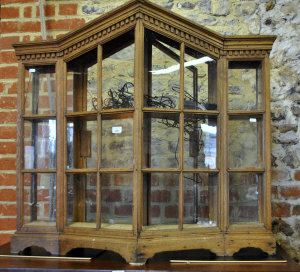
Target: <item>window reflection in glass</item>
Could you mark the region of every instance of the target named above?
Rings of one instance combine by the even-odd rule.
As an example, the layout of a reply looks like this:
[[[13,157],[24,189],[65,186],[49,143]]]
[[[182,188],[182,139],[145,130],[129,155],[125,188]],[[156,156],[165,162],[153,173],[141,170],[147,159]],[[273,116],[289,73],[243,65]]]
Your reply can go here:
[[[186,109],[211,110],[217,110],[217,62],[213,59],[193,49],[186,47],[185,50],[184,61],[184,107]]]
[[[184,118],[184,168],[191,169],[203,168],[214,169],[216,168],[217,144],[217,118],[213,116],[207,116],[192,114],[186,114]]]
[[[56,104],[55,106],[56,98],[55,69],[55,65],[47,65],[43,66],[34,66],[26,67],[25,74],[25,114],[55,114],[56,110]]]

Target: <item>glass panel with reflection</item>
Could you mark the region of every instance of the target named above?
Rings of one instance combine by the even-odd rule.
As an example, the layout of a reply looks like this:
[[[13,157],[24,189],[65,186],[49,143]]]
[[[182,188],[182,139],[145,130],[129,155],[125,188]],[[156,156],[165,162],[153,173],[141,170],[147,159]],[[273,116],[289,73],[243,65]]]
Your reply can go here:
[[[97,210],[97,176],[96,172],[91,174],[67,174],[67,219],[68,223],[75,222],[96,222]]]
[[[229,131],[229,159],[228,163],[230,168],[236,168],[259,167],[263,167],[263,161],[262,150],[263,146],[262,141],[262,119],[259,117],[244,116],[246,117],[230,117],[228,125]]]
[[[217,110],[217,61],[193,49],[187,47],[185,48],[184,63],[184,108],[187,109],[210,110]]]
[[[97,48],[92,50],[67,63],[67,112],[97,111]]]
[[[132,224],[132,204],[133,190],[132,173],[116,173],[114,174],[102,174],[101,177],[101,222],[106,224],[101,224],[104,228],[107,224],[111,226],[115,224]]]
[[[259,222],[259,214],[260,196],[262,193],[262,175],[254,173],[229,173],[229,217],[230,223],[253,222]]]
[[[25,114],[55,114],[56,110],[56,91],[55,65],[46,65],[44,66],[34,66],[26,67],[25,72]]]
[[[185,114],[184,121],[184,168],[189,169],[205,168],[212,169],[216,169],[217,147],[217,117],[213,116],[208,116],[193,114]]]
[[[195,224],[201,227],[210,226],[217,226],[217,219],[218,191],[218,174],[202,173],[185,173],[184,176],[184,224]]]
[[[145,30],[145,80],[144,103],[144,107],[167,108],[178,108],[179,106],[180,71],[180,47],[179,43],[149,30]]]
[[[24,201],[23,205],[24,217],[24,223],[38,224],[42,222],[56,222],[56,177],[55,173],[53,174],[39,173],[24,174],[24,182],[23,193]]]

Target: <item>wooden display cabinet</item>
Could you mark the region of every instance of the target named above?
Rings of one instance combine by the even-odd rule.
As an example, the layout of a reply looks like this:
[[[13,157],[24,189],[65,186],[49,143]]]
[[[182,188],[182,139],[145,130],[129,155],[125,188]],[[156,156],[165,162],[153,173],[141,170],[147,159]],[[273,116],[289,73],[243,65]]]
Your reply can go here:
[[[131,263],[142,263],[158,252],[194,249],[207,249],[219,255],[231,255],[243,248],[256,247],[270,254],[275,254],[275,241],[271,232],[271,146],[269,80],[269,54],[276,36],[223,36],[145,0],[133,0],[56,40],[13,44],[19,61],[18,146],[18,222],[17,231],[12,240],[12,253],[17,253],[27,247],[38,245],[53,254],[63,255],[75,248],[93,248],[115,251]]]

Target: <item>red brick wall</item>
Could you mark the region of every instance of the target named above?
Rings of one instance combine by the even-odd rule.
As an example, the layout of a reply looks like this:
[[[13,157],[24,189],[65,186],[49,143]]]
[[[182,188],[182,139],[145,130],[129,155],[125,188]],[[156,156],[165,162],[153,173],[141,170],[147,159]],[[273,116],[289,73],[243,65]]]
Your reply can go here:
[[[42,40],[40,20],[40,14],[38,0],[0,0],[1,5],[0,38],[0,245],[9,242],[16,228],[16,147],[17,127],[16,123],[17,119],[17,86],[18,79],[17,60],[12,47],[12,43],[17,42]],[[44,13],[46,22],[47,38],[55,38],[85,23],[85,19],[77,15],[78,4],[74,1],[67,3],[70,1],[44,1]]]

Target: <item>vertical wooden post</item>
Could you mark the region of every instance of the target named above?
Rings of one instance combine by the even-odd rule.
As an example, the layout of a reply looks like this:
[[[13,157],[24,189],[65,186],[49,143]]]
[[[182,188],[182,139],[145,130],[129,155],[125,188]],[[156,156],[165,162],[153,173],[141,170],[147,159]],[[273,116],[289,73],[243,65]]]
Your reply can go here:
[[[265,134],[264,141],[265,153],[264,151],[265,157],[265,163],[264,186],[264,223],[266,227],[270,232],[271,228],[271,123],[270,100],[270,68],[269,55],[266,55],[263,64],[263,74],[264,76],[263,81],[264,97],[263,102],[264,100],[265,114],[264,120]]]
[[[228,228],[229,224],[229,200],[228,175],[227,171],[228,165],[228,125],[228,118],[227,114],[228,106],[228,97],[227,93],[228,79],[228,64],[225,56],[221,56],[218,62],[218,84],[217,82],[219,93],[218,98],[218,102],[220,114],[219,115],[217,135],[218,137],[218,150],[217,148],[218,164],[220,169],[219,176],[219,182],[218,189],[219,187],[218,200],[218,207],[219,211],[218,215],[218,220],[221,230],[224,231]]]
[[[62,231],[64,225],[63,218],[68,216],[64,213],[64,200],[67,196],[64,191],[64,170],[66,166],[65,163],[65,147],[65,139],[64,118],[64,106],[66,98],[66,88],[67,84],[66,73],[66,63],[60,58],[56,66],[56,121],[56,172],[56,206],[57,208],[56,213],[57,227],[58,231]]]
[[[180,49],[180,88],[179,103],[179,107],[181,111],[180,113],[179,124],[179,167],[180,171],[179,180],[179,230],[183,230],[184,212],[184,175],[183,171],[184,149],[184,112],[183,114],[184,106],[184,62],[185,44],[181,42]]]
[[[134,108],[133,141],[134,167],[133,178],[133,231],[134,235],[138,235],[142,228],[143,215],[142,214],[142,193],[143,179],[141,170],[142,168],[142,134],[143,116],[142,109],[143,105],[144,73],[144,28],[142,20],[138,19],[136,24],[135,31],[135,52],[134,75]]]
[[[24,135],[24,122],[23,118],[24,110],[25,99],[24,95],[25,83],[25,68],[23,64],[19,62],[18,67],[19,74],[18,83],[18,109],[17,132],[17,148],[18,146],[17,153],[17,201],[17,230],[20,230],[24,222],[24,175],[20,172],[24,167],[24,141],[23,143]]]

